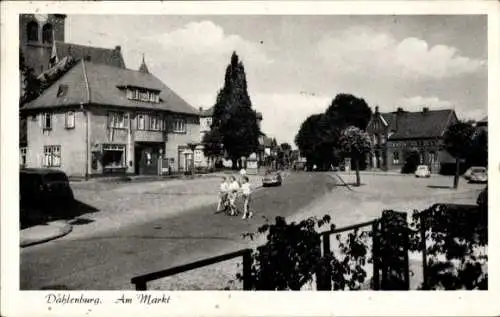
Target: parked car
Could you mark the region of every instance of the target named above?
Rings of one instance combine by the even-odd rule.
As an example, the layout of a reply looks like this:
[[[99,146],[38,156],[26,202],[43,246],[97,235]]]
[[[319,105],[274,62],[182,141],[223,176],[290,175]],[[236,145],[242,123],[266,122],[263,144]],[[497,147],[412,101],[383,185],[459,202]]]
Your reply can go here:
[[[20,169],[20,207],[23,209],[28,209],[33,208],[45,210],[46,209],[51,209],[55,207],[64,207],[73,202],[74,198],[73,192],[69,183],[69,179],[65,173],[59,170],[47,169],[33,169]]]
[[[271,186],[280,186],[282,183],[282,179],[281,174],[277,171],[266,171],[266,173],[263,178],[262,181],[262,183],[264,187]]]
[[[415,173],[415,177],[420,178],[418,177],[422,177],[427,178],[431,176],[430,170],[428,166],[426,165],[419,165],[416,170]]]
[[[473,172],[483,172],[487,174],[487,169],[485,167],[475,166],[471,166],[463,175],[463,177],[468,180],[469,180]]]
[[[484,168],[479,168],[472,170],[472,171],[469,178],[469,182],[472,183],[487,183],[488,179],[487,174],[487,170]]]

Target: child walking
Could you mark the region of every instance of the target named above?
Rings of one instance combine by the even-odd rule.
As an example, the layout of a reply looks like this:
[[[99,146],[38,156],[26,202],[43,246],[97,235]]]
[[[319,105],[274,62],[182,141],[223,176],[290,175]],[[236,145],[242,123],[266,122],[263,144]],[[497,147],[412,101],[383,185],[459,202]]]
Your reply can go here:
[[[230,179],[229,190],[229,196],[230,214],[231,216],[235,216],[237,212],[236,203],[236,199],[238,195],[239,189],[240,191],[240,186],[235,177],[231,175]]]
[[[228,203],[229,183],[226,177],[222,177],[222,181],[220,185],[219,195],[218,204],[217,208],[216,213],[218,213],[226,209],[228,204]]]
[[[246,175],[242,177],[242,187],[241,185],[242,196],[244,200],[244,213],[242,219],[245,219],[250,218],[253,216],[253,212],[251,210],[250,212],[251,195],[252,193],[249,181],[249,179]]]

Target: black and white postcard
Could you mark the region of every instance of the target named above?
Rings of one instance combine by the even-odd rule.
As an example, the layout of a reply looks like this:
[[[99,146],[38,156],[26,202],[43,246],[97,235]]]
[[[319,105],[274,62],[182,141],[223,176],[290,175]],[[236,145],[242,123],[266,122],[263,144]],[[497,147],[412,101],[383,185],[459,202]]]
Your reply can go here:
[[[250,2],[8,2],[2,2],[2,149],[2,316],[103,316],[107,315],[230,316],[434,315],[487,315],[500,313],[493,298],[498,297],[498,210],[499,152],[495,136],[500,135],[495,123],[499,116],[499,3],[492,1]]]

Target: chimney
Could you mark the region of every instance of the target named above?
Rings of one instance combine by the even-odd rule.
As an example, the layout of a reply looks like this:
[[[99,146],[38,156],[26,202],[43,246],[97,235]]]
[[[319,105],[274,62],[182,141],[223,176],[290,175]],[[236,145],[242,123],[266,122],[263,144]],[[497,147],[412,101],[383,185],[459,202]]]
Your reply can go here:
[[[422,113],[423,112],[425,114],[427,114],[429,112],[429,108],[427,107],[423,107]]]
[[[200,114],[203,110],[203,109],[200,105],[199,110]]]
[[[118,52],[121,52],[121,47],[122,46],[118,45],[114,47],[116,48],[114,50]]]
[[[375,113],[378,114],[379,112],[379,106],[376,106],[375,109]]]
[[[398,114],[404,112],[404,111],[402,107],[398,107],[397,110],[397,112]]]

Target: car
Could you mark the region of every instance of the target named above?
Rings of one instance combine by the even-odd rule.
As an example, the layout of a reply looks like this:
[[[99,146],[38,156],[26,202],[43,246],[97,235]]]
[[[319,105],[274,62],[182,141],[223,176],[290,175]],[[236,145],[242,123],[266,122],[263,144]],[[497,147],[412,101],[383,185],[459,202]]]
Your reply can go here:
[[[419,178],[420,177],[429,178],[431,175],[429,167],[426,165],[419,165],[416,170],[415,173],[415,177]]]
[[[263,186],[265,187],[270,186],[280,186],[282,183],[282,178],[281,174],[277,171],[266,171],[266,173],[263,178],[262,181]]]
[[[487,170],[484,168],[473,169],[472,171],[468,180],[469,180],[470,183],[487,183],[488,179],[487,174]]]
[[[463,177],[467,180],[469,180],[473,172],[482,172],[487,173],[487,169],[485,167],[477,166],[472,166],[464,173]]]
[[[47,210],[57,207],[65,207],[74,202],[74,196],[67,175],[62,171],[53,169],[35,168],[20,169],[20,207],[23,209],[29,209],[33,208]]]

